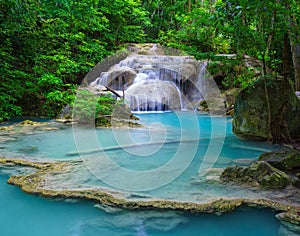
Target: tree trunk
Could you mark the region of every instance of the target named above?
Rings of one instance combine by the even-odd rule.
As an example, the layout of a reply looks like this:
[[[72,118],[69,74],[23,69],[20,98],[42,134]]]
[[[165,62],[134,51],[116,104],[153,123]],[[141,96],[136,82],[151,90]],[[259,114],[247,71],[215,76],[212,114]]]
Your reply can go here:
[[[285,80],[288,80],[290,70],[289,69],[289,64],[290,66],[289,59],[289,53],[291,52],[290,45],[289,41],[288,36],[286,33],[284,36],[284,42],[282,58],[282,74]]]
[[[191,10],[191,0],[188,0],[188,11],[190,14]]]
[[[265,54],[264,52],[262,56],[263,66],[263,77],[264,87],[265,97],[267,108],[266,106],[267,112],[268,118],[267,116],[268,122],[267,120],[268,128],[268,136],[267,141],[271,143],[273,143],[272,127],[272,122],[271,105],[269,95],[267,79],[266,63],[265,58]]]
[[[288,10],[289,10],[291,15],[289,16],[288,17],[290,25],[289,35],[290,39],[291,49],[293,63],[294,71],[295,85],[295,89],[296,91],[300,91],[300,45],[299,41],[300,39],[299,30],[299,26],[296,18],[291,9],[291,7],[286,1],[286,6]]]
[[[295,87],[296,91],[300,91],[300,43],[293,43],[292,41],[291,45],[291,49],[293,62],[294,69]]]

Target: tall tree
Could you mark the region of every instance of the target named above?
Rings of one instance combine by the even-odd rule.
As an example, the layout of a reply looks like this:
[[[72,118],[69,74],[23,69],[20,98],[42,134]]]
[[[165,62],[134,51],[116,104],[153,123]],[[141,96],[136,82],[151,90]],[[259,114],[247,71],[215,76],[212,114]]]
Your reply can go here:
[[[1,40],[0,45],[1,64],[0,69],[1,74],[0,101],[0,121],[11,116],[22,114],[22,109],[24,115],[33,115],[54,116],[62,106],[69,102],[72,97],[72,90],[75,84],[79,84],[87,72],[97,63],[127,42],[142,42],[145,38],[144,28],[150,23],[147,12],[142,8],[140,0],[118,0],[114,1],[92,0],[50,0],[46,1],[34,0],[23,1],[11,0],[0,0],[0,24],[1,28],[0,35]]]
[[[300,92],[300,38],[299,29],[300,31],[299,24],[299,19],[297,19],[297,15],[299,18],[300,11],[299,7],[300,7],[298,2],[298,4],[294,1],[288,1],[287,0],[286,5],[289,11],[289,13],[287,17],[288,21],[287,24],[290,24],[290,28],[289,32],[290,38],[291,48],[293,63],[294,70],[295,84],[295,89]]]

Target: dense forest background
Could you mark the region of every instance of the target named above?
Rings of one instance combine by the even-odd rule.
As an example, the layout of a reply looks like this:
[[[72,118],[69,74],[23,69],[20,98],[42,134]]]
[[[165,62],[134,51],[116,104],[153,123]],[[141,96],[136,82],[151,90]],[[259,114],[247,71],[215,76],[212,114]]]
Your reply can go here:
[[[14,116],[27,115],[54,117],[67,104],[72,103],[76,89],[88,71],[104,58],[125,47],[129,43],[135,43],[156,42],[166,46],[184,50],[198,59],[208,58],[214,60],[214,54],[232,53],[237,54],[236,64],[245,54],[258,59],[262,62],[261,70],[265,78],[279,76],[292,81],[296,89],[300,91],[300,38],[299,34],[300,8],[298,0],[158,0],[51,0],[0,0],[0,22],[1,28],[0,39],[0,122]],[[240,74],[227,79],[227,87],[246,86],[251,82],[251,77]]]

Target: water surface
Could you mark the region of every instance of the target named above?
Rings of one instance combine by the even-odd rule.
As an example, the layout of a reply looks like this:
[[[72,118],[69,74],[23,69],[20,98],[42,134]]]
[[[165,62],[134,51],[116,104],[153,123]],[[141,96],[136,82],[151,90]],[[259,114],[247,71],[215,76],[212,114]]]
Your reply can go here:
[[[6,184],[7,176],[2,175],[0,178],[0,227],[1,236],[11,236],[15,235],[30,236],[49,236],[66,235],[75,236],[79,235],[83,236],[106,235],[134,235],[138,236],[155,235],[198,235],[215,236],[220,235],[224,236],[257,235],[278,235],[280,228],[279,223],[274,216],[275,213],[269,210],[241,208],[232,213],[219,216],[205,214],[193,215],[178,213],[170,211],[165,212],[143,211],[119,211],[112,213],[107,213],[94,207],[94,203],[82,201],[78,202],[74,202],[56,201],[42,198],[22,193],[19,188],[12,186]]]
[[[78,133],[81,141],[75,145],[74,130],[69,125],[55,131],[41,131],[28,135],[13,135],[16,140],[0,144],[2,155],[18,158],[50,160],[71,160],[78,158],[92,160],[91,163],[96,163],[95,168],[99,165],[99,158],[105,155],[120,166],[135,171],[151,171],[161,167],[172,161],[174,155],[178,155],[178,167],[186,166],[181,173],[175,178],[159,188],[155,188],[150,191],[137,191],[134,198],[159,198],[189,201],[202,202],[214,197],[222,196],[237,197],[255,197],[259,193],[232,186],[225,187],[214,179],[220,173],[220,169],[233,164],[246,165],[255,160],[262,152],[278,148],[277,146],[240,140],[233,135],[231,129],[231,118],[213,117],[198,112],[193,118],[189,112],[157,114],[139,114],[140,122],[146,126],[141,129],[94,129],[78,128]],[[269,210],[241,208],[232,213],[219,216],[203,214],[193,215],[170,211],[128,211],[110,208],[103,210],[94,207],[96,203],[86,202],[70,202],[49,200],[25,194],[16,187],[5,184],[10,170],[3,169],[0,179],[0,197],[1,211],[0,215],[1,229],[1,235],[143,235],[283,235],[291,235],[274,217],[276,213]],[[98,179],[87,168],[81,168],[63,179],[57,179],[54,183],[70,189],[77,184],[84,186],[98,186],[112,188],[110,184]],[[207,166],[210,170],[207,175],[200,174]],[[145,184],[145,180],[136,179],[138,184]],[[110,175],[109,166],[107,166],[107,174],[111,179],[115,178]],[[218,153],[218,158],[214,158],[213,153]],[[118,176],[117,180],[127,180]],[[128,190],[117,189],[126,193]],[[181,142],[183,148],[179,149]],[[127,197],[132,198],[132,194]]]

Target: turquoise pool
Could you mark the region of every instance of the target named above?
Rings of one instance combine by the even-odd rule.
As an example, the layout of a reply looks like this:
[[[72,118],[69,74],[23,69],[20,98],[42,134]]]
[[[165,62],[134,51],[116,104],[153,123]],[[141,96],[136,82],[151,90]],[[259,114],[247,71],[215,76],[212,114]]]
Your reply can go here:
[[[76,130],[68,125],[53,131],[39,131],[25,136],[14,134],[15,140],[1,143],[1,153],[6,156],[17,158],[47,160],[72,160],[79,158],[96,161],[86,162],[87,166],[92,163],[97,163],[82,171],[81,176],[90,176],[82,184],[92,185],[115,189],[121,192],[128,192],[132,186],[124,178],[118,182],[107,181],[103,176],[112,172],[98,172],[95,166],[99,165],[98,157],[104,155],[118,165],[134,173],[152,171],[166,165],[174,159],[174,155],[178,155],[178,160],[169,170],[181,168],[175,176],[169,176],[161,172],[162,183],[144,183],[143,179],[134,182],[141,188],[133,190],[137,196],[201,202],[211,197],[222,196],[248,196],[255,197],[257,193],[236,188],[231,189],[225,188],[215,180],[215,174],[219,169],[231,164],[245,165],[256,159],[261,152],[278,148],[276,146],[260,143],[240,140],[231,133],[231,119],[222,117],[212,117],[202,113],[191,114],[187,112],[171,113],[139,114],[140,122],[146,126],[141,129],[84,129],[80,128]],[[275,217],[276,212],[264,209],[239,208],[235,212],[220,216],[204,214],[193,215],[172,211],[132,211],[110,208],[104,208],[92,202],[56,199],[51,200],[25,194],[19,188],[5,184],[11,170],[2,169],[0,179],[0,209],[1,235],[128,235],[203,235],[207,236],[228,235],[232,236],[249,235],[292,235]],[[218,158],[214,158],[213,154],[218,154]],[[111,179],[118,179],[112,175]],[[72,182],[68,187],[72,188]]]

